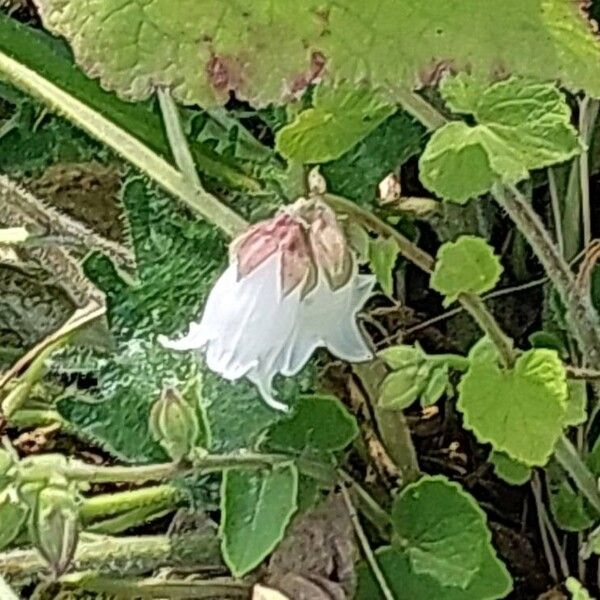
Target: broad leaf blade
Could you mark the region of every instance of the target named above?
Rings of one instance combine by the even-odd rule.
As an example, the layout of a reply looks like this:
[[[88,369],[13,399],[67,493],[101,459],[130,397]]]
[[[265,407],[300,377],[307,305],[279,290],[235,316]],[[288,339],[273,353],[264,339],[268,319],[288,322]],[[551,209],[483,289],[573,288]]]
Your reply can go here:
[[[375,88],[385,88],[393,98],[395,89],[433,81],[441,64],[451,61],[455,70],[467,69],[488,81],[502,64],[503,72],[561,82],[568,88],[600,97],[600,78],[595,66],[600,58],[600,45],[578,3],[561,0],[507,0],[500,2],[473,0],[404,0],[385,0],[372,5],[354,0],[292,2],[288,0],[276,3],[256,0],[232,3],[213,0],[159,0],[149,3],[118,0],[36,0],[46,27],[70,40],[79,63],[109,89],[116,90],[123,96],[137,100],[149,97],[157,84],[170,87],[183,103],[208,105],[226,101],[230,91],[257,106],[282,101],[321,77],[355,83],[366,81]],[[355,43],[349,52],[348,39]]]
[[[487,528],[485,516],[474,499],[454,483],[441,476],[423,478],[417,482],[406,487],[396,499],[392,509],[392,520],[395,536],[394,545],[408,555],[412,570],[417,574],[423,574],[433,577],[442,585],[466,589],[475,578],[480,568],[483,555],[491,550],[491,534]]]
[[[298,474],[296,468],[291,466],[279,467],[269,471],[229,470],[224,473],[222,489],[222,519],[221,528],[223,557],[235,576],[242,576],[257,566],[276,546],[283,536],[285,529],[296,509],[298,485]]]

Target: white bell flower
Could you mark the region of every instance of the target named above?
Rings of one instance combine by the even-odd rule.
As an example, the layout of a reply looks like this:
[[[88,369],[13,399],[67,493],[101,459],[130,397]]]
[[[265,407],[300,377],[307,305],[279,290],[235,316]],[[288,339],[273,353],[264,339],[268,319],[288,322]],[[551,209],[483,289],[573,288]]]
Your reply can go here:
[[[273,398],[272,380],[277,373],[289,376],[299,373],[317,347],[325,347],[335,356],[351,362],[367,361],[373,357],[357,325],[357,314],[370,295],[375,281],[373,276],[360,275],[333,214],[327,207],[310,205],[309,211],[305,202],[299,206],[300,214],[285,213],[255,226],[233,243],[230,264],[210,292],[200,321],[191,323],[187,334],[179,340],[169,340],[160,335],[160,341],[165,347],[175,350],[197,350],[204,354],[208,368],[229,380],[235,380],[244,376],[255,384],[268,405],[279,410],[288,410],[287,406]]]

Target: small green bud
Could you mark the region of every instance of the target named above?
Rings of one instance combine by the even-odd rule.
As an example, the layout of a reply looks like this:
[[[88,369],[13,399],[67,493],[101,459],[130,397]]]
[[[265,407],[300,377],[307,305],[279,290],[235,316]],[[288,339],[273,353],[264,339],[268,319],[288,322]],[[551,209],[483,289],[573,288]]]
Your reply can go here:
[[[197,444],[200,431],[198,417],[195,411],[175,389],[168,387],[163,390],[160,398],[154,404],[151,411],[149,425],[152,436],[164,449],[171,458],[176,461],[187,457]]]
[[[77,546],[79,534],[78,499],[75,489],[71,486],[49,485],[39,491],[34,501],[30,521],[30,533],[32,541],[42,556],[47,562],[57,577],[65,572],[72,560]]]
[[[28,508],[19,498],[15,489],[9,488],[0,494],[0,550],[5,548],[16,538],[24,524],[28,513]]]

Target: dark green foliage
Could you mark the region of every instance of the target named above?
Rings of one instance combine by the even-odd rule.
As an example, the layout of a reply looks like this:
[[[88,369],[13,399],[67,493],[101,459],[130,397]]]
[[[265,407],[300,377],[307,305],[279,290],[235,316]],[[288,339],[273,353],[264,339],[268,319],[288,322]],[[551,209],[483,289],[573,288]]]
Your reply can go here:
[[[0,84],[0,172],[10,174],[33,176],[38,176],[49,166],[56,163],[82,162],[109,156],[109,152],[66,121],[47,112],[45,108],[29,99],[10,87]]]
[[[340,158],[321,166],[321,171],[328,183],[331,192],[348,197],[362,204],[369,204],[376,196],[378,183],[387,175],[410,158],[420,152],[424,144],[426,136],[425,128],[404,111],[398,111],[381,124],[358,144]]]

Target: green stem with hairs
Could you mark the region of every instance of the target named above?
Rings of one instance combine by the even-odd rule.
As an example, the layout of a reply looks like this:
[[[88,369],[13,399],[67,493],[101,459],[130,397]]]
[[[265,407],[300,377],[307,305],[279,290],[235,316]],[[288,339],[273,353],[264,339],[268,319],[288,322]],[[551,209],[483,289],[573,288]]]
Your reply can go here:
[[[92,573],[74,574],[63,578],[63,589],[84,590],[100,594],[116,595],[121,598],[158,599],[170,600],[195,598],[199,600],[219,598],[226,599],[234,598],[247,599],[251,591],[251,584],[227,578],[190,581],[180,580],[149,579],[143,580],[110,578]]]
[[[0,72],[10,83],[45,102],[52,110],[63,115],[90,135],[105,144],[149,176],[168,192],[183,202],[191,209],[224,231],[227,235],[234,237],[248,226],[246,221],[240,216],[212,195],[190,184],[185,174],[179,171],[137,139],[92,108],[32,70],[0,51]]]

